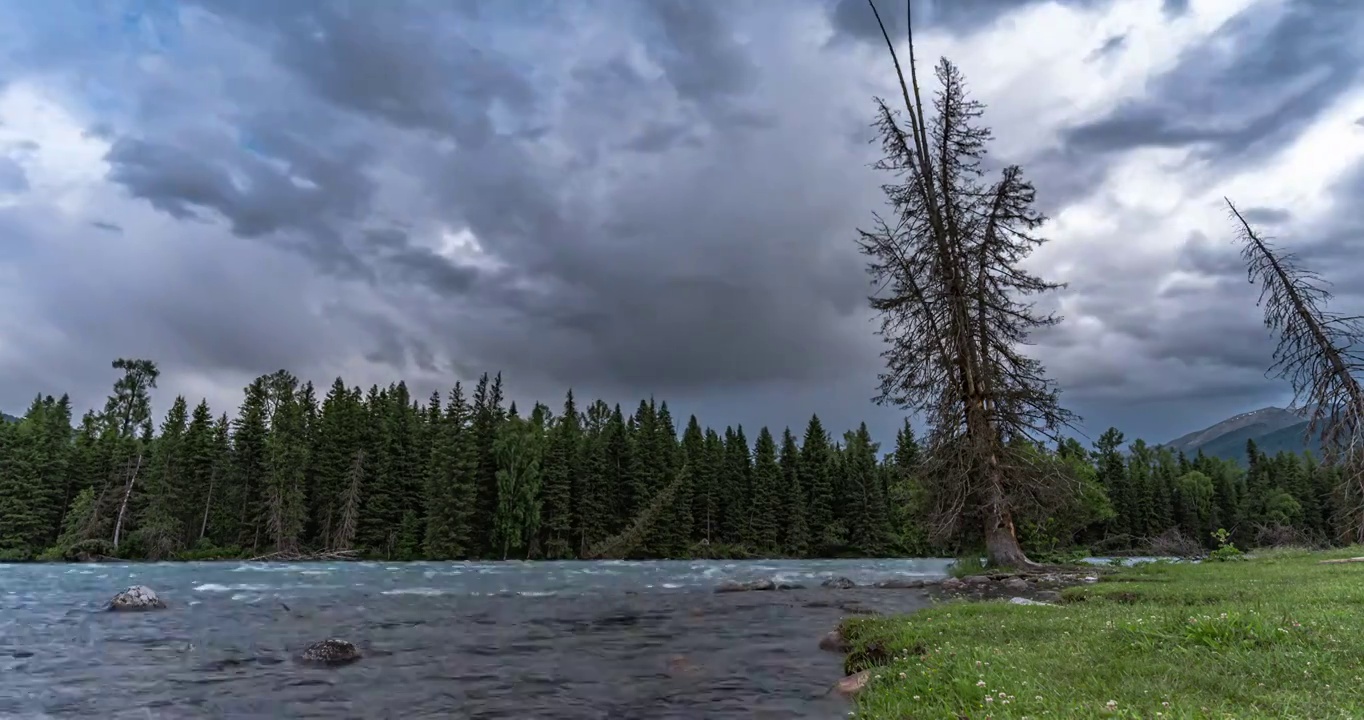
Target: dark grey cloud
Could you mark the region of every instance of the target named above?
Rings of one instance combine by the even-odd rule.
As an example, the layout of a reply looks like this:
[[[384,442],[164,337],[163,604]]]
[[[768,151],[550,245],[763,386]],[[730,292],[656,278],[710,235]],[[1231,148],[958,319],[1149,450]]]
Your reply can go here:
[[[955,33],[964,33],[983,28],[998,17],[1025,7],[1046,2],[1056,2],[1067,5],[1086,6],[1102,5],[1111,0],[913,0],[910,8],[916,28],[944,28]],[[838,39],[850,39],[880,44],[885,41],[866,0],[832,0],[829,5],[830,19]],[[902,0],[876,0],[876,9],[892,38],[904,38],[906,30],[906,3]]]
[[[1186,51],[1172,70],[1155,80],[1149,93],[1120,105],[1109,115],[1068,130],[1065,142],[1084,155],[1141,148],[1195,146],[1204,156],[1226,162],[1234,159],[1246,162],[1278,149],[1360,78],[1364,62],[1364,47],[1356,41],[1364,27],[1358,5],[1347,0],[1288,0],[1280,11],[1255,4],[1233,17],[1201,44]]]
[[[1164,13],[1169,17],[1177,17],[1184,14],[1189,10],[1190,4],[1190,0],[1164,0],[1162,6]]]
[[[1283,208],[1261,207],[1248,207],[1239,210],[1246,220],[1254,224],[1267,225],[1280,225],[1292,220],[1292,212]]]
[[[888,432],[899,413],[871,408],[880,349],[865,307],[869,286],[850,236],[881,203],[866,137],[871,95],[888,91],[883,67],[869,74],[862,40],[881,42],[865,2],[821,0],[785,5],[668,1],[364,3],[199,0],[139,18],[158,39],[56,48],[61,33],[99,35],[110,10],[76,10],[33,32],[21,66],[67,80],[67,100],[99,87],[98,111],[76,113],[89,147],[101,148],[106,183],[72,201],[46,197],[0,211],[0,231],[18,243],[0,251],[0,271],[22,268],[14,315],[33,319],[27,331],[0,317],[0,371],[24,392],[0,397],[0,409],[36,386],[98,400],[110,382],[106,355],[145,355],[162,361],[168,388],[193,394],[241,387],[251,376],[284,367],[322,383],[338,372],[359,385],[407,378],[418,394],[502,369],[516,398],[555,402],[568,387],[628,404],[651,393],[712,423],[799,425],[815,410],[835,429],[868,419]],[[1179,251],[1119,253],[1116,243],[1140,247],[1164,217],[1094,201],[1124,147],[1185,142],[1211,147],[1205,171],[1214,179],[1241,162],[1233,143],[1265,144],[1292,136],[1349,80],[1341,31],[1312,20],[1246,14],[1157,80],[1150,98],[1006,161],[1023,161],[1053,217],[1086,202],[1088,214],[1115,214],[1114,228],[1087,244],[1071,243],[1057,263],[1083,267],[1060,300],[1067,322],[1038,338],[1037,351],[1087,420],[1160,440],[1265,401],[1275,390],[1262,376],[1268,345],[1227,234],[1181,228]],[[1036,0],[923,0],[914,18],[962,38]],[[1312,252],[1341,251],[1352,221],[1343,215],[1309,228],[1287,206],[1246,209],[1267,227],[1322,238]],[[1128,50],[1120,35],[1075,40],[1095,50],[1094,73]],[[903,3],[877,3],[902,35]],[[1305,99],[1298,119],[1278,109],[1291,98]],[[821,44],[823,17],[841,42]],[[17,361],[3,352],[16,343],[31,349]],[[1061,4],[1102,8],[1108,0],[1074,0]],[[1348,8],[1332,3],[1323,10],[1349,20]],[[1170,17],[1194,10],[1167,0]]]
[[[1091,53],[1088,59],[1092,61],[1100,60],[1118,53],[1126,47],[1127,41],[1127,34],[1119,34],[1110,37]]]

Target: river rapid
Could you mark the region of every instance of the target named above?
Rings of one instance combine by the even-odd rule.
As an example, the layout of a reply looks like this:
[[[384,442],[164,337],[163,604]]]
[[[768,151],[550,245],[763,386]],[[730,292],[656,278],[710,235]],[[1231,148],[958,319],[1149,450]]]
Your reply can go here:
[[[847,715],[847,702],[828,691],[841,675],[842,657],[816,648],[820,637],[848,614],[911,611],[928,603],[922,591],[862,588],[829,591],[818,584],[841,575],[863,585],[890,579],[944,577],[949,560],[915,560],[428,563],[192,563],[61,565],[0,565],[0,718],[501,718],[512,719],[833,718]],[[341,668],[314,668],[295,661],[305,647],[328,636],[350,640],[362,648],[363,660]],[[146,613],[103,612],[111,595],[135,583],[154,588],[170,608]],[[765,579],[807,586],[799,590],[716,594],[720,582]]]

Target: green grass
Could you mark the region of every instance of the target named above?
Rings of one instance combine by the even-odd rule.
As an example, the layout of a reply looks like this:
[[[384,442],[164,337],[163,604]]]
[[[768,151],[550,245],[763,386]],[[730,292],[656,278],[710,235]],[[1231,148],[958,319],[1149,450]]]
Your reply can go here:
[[[1364,555],[1364,547],[1324,553],[1266,552],[1246,561],[1193,564],[1147,564],[1106,574],[1098,584],[1067,589],[1057,607],[1017,606],[998,601],[947,602],[906,617],[848,619],[842,630],[854,646],[847,662],[849,672],[870,668],[874,679],[856,699],[856,718],[1187,718],[1364,719],[1364,563],[1320,565],[1322,559]]]

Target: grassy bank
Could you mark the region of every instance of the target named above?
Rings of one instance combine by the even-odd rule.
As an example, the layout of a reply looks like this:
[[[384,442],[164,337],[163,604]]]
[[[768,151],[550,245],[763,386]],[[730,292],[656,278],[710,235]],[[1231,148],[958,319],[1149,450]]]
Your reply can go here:
[[[1364,718],[1364,564],[1320,564],[1320,560],[1364,555],[1362,547],[1324,553],[1270,552],[1245,561],[1193,564],[1148,564],[1106,574],[1098,584],[1067,589],[1057,607],[1018,606],[1000,602],[949,602],[904,618],[851,618],[842,629],[855,648],[848,658],[849,672],[872,667],[873,679],[856,700],[855,715],[867,718],[1312,718]]]

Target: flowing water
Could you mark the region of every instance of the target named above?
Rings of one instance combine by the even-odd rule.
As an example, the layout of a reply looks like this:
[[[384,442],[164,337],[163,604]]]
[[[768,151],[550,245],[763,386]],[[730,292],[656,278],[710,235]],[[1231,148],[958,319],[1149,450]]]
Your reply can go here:
[[[910,590],[825,590],[820,581],[843,575],[862,585],[892,578],[944,576],[949,560],[849,560],[845,561],[468,563],[178,563],[111,565],[0,565],[0,718],[505,718],[509,719],[832,718],[846,715],[847,703],[828,690],[841,675],[842,657],[817,649],[819,637],[851,613],[911,611],[927,603],[924,593]],[[363,650],[363,660],[341,668],[313,668],[295,660],[310,643],[329,637],[349,639]],[[112,594],[134,583],[153,587],[170,608],[141,614],[102,612]],[[801,590],[715,594],[719,582],[764,578],[805,585]]]

